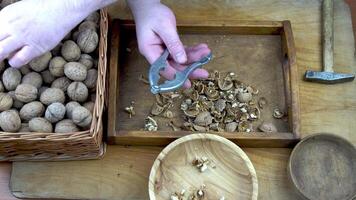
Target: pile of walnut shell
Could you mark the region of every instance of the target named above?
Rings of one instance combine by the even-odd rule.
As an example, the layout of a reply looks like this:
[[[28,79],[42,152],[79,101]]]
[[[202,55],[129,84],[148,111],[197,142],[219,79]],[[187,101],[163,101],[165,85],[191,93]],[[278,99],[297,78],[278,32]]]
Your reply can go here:
[[[97,61],[99,37],[98,33],[100,14],[96,12],[91,15],[75,29],[65,37],[61,43],[51,51],[31,61],[28,65],[24,66],[19,69],[12,68],[4,62],[0,62],[0,131],[9,132],[21,132],[64,133],[75,132],[89,129],[92,119],[92,112],[94,108],[98,73],[97,68]]]

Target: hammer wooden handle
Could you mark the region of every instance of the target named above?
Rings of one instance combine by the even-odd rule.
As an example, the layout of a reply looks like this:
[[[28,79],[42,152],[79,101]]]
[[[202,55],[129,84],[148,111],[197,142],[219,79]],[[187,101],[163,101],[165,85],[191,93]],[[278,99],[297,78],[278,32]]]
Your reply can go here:
[[[333,48],[334,36],[333,25],[334,21],[333,19],[334,13],[333,4],[333,0],[323,0],[322,12],[323,22],[323,59],[324,71],[329,72],[333,72],[333,66],[334,62],[333,58],[333,54],[334,46]]]

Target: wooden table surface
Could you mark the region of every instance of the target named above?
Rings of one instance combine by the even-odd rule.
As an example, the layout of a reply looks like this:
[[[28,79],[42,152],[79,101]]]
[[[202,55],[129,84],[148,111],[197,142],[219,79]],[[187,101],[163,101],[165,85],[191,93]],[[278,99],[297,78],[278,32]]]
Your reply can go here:
[[[147,178],[150,167],[161,148],[147,147],[133,147],[129,148],[117,146],[110,146],[106,157],[99,161],[85,161],[50,163],[31,163],[19,162],[14,164],[15,175],[12,180],[14,184],[13,189],[19,188],[28,190],[17,191],[17,195],[31,195],[44,196],[52,194],[60,198],[66,197],[71,193],[73,198],[86,197],[91,197],[127,199],[144,199],[147,189]],[[278,20],[285,18],[291,19],[296,42],[299,72],[301,76],[307,68],[316,70],[321,69],[320,22],[319,1],[295,0],[267,1],[271,3],[257,4],[257,0],[246,3],[239,2],[230,7],[219,1],[219,4],[209,1],[203,5],[199,0],[194,1],[191,7],[198,11],[189,13],[184,10],[184,6],[175,4],[173,0],[164,1],[174,9],[178,19],[186,19],[190,16],[196,19],[207,19],[214,13],[216,19],[225,19],[232,17],[239,19],[255,19]],[[327,86],[307,83],[300,81],[302,130],[303,136],[318,132],[332,132],[347,138],[356,145],[356,135],[351,131],[356,130],[356,82],[341,85]],[[285,168],[290,154],[291,149],[244,149],[252,161],[256,169],[260,185],[259,199],[297,199],[295,195],[287,181]],[[345,4],[341,1],[336,2],[335,22],[337,31],[335,35],[335,51],[337,70],[344,72],[355,72],[354,42],[351,29],[350,14]],[[9,188],[10,172],[12,167],[10,163],[0,163],[0,199],[16,199],[11,194]],[[120,3],[110,14],[122,17],[127,16],[127,9]],[[356,2],[348,0],[354,9],[353,14],[354,24],[356,20]],[[21,180],[35,181],[27,186],[21,185]],[[224,11],[231,8],[230,12]],[[285,9],[289,11],[278,11]]]

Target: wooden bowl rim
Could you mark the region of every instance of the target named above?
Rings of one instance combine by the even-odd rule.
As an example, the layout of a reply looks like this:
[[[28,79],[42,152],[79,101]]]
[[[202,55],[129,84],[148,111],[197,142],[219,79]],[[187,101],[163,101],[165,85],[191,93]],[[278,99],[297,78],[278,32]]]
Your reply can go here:
[[[252,185],[252,191],[251,200],[257,200],[258,194],[258,184],[257,175],[254,167],[252,163],[247,155],[239,146],[227,139],[223,137],[217,135],[204,133],[194,133],[196,134],[191,134],[180,138],[174,141],[162,150],[155,160],[150,172],[148,188],[149,192],[149,196],[150,200],[156,200],[156,196],[154,192],[155,190],[155,179],[157,172],[162,160],[166,159],[165,158],[170,152],[172,150],[178,146],[183,143],[188,142],[195,140],[211,140],[216,141],[230,148],[236,152],[243,160],[249,171],[251,175]]]
[[[309,140],[317,137],[319,142],[321,137],[321,139],[327,138],[331,138],[333,140],[337,140],[341,142],[350,147],[355,149],[354,145],[344,138],[334,134],[328,133],[318,133],[311,135],[307,136],[300,141],[294,148],[291,153],[288,164],[287,169],[288,178],[296,190],[297,192],[303,199],[310,200],[299,186],[296,181],[297,179],[294,174],[292,169],[292,165],[295,157],[302,145],[303,145]],[[350,199],[350,200],[355,198],[356,194]]]

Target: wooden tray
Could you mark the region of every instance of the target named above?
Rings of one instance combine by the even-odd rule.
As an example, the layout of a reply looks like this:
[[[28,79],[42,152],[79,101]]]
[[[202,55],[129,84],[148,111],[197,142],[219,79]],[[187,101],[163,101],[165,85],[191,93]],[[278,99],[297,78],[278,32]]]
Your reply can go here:
[[[260,95],[266,98],[268,102],[268,107],[264,109],[261,121],[272,121],[278,129],[278,133],[264,133],[260,132],[246,133],[228,133],[224,132],[214,133],[231,140],[244,147],[289,147],[294,145],[300,138],[299,104],[297,76],[296,54],[290,21],[257,21],[191,22],[177,25],[184,44],[191,45],[202,42],[207,43],[212,50],[215,57],[205,68],[209,70],[217,70],[226,72],[235,71],[241,81],[252,85],[260,90]],[[147,76],[149,63],[139,54],[135,34],[135,27],[133,21],[126,21],[114,20],[111,27],[111,47],[109,77],[108,120],[108,144],[137,145],[153,145],[158,146],[165,145],[178,138],[193,133],[188,131],[173,131],[166,125],[167,121],[162,120],[159,131],[155,132],[142,131],[145,120],[155,99],[150,92],[149,86],[138,80],[141,75]],[[136,115],[130,119],[123,109],[135,100]],[[271,115],[275,108],[279,108],[287,113],[285,120],[275,119]]]

